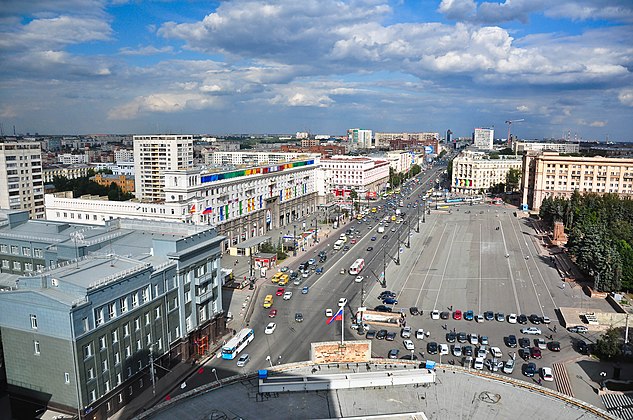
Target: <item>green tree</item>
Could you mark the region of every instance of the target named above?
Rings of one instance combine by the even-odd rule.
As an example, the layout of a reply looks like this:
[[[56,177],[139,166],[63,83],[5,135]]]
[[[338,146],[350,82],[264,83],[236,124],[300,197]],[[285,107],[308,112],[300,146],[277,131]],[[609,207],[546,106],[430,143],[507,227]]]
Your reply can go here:
[[[622,290],[633,290],[633,248],[627,241],[620,239],[617,244],[617,250],[620,256],[622,266],[621,279]]]
[[[621,349],[620,336],[617,329],[613,328],[609,328],[600,338],[598,338],[595,344],[595,348],[594,353],[598,355],[602,359],[612,359],[620,355]]]
[[[506,175],[506,191],[517,191],[520,184],[521,176],[522,175],[520,170],[515,168],[511,168]]]

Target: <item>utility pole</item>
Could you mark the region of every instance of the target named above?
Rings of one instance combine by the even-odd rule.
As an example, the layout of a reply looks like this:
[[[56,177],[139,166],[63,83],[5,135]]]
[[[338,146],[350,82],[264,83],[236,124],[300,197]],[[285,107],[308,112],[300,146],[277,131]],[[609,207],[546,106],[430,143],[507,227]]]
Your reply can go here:
[[[420,231],[420,221],[419,212],[421,204],[421,203],[416,206],[417,214],[417,220],[416,229],[416,233],[419,233]]]
[[[397,254],[397,258],[396,265],[400,265],[400,248],[401,244],[400,237],[400,229],[397,229],[397,248],[396,250]]]
[[[150,374],[152,385],[152,390],[154,397],[155,395],[155,378],[154,367],[153,350],[154,344],[153,344],[151,345],[150,346],[149,358],[150,366]]]
[[[293,225],[293,256],[297,256],[297,252],[296,247],[297,249],[296,231],[296,225],[297,224]]]
[[[410,220],[407,220],[406,222],[408,229],[407,241],[406,246],[408,248],[410,248],[410,239],[411,233]]]

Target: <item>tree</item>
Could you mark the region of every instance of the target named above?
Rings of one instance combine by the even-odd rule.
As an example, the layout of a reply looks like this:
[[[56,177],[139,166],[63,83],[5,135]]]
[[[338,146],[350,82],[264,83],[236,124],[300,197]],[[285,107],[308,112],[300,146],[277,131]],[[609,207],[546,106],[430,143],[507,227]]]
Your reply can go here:
[[[614,328],[610,328],[599,338],[598,338],[595,344],[595,353],[601,358],[608,359],[612,359],[620,355],[621,351],[620,339],[618,331]]]
[[[350,195],[351,201],[352,199],[353,207],[357,213],[358,212],[360,207],[360,200],[358,200],[358,193],[355,191],[357,190],[351,190]]]
[[[521,170],[514,168],[510,168],[506,176],[506,191],[517,191],[520,184],[521,176]]]

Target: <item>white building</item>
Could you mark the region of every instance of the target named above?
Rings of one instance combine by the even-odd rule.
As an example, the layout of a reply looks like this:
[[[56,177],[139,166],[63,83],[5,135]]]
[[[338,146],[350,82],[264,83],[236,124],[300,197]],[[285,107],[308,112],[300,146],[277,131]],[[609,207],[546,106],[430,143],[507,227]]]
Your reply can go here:
[[[64,165],[60,164],[53,165],[49,165],[43,169],[43,173],[44,183],[48,184],[53,183],[55,177],[63,177],[69,179],[75,179],[88,176],[89,171],[92,167],[91,165],[83,164]]]
[[[213,151],[203,150],[202,153],[206,165],[212,165],[220,167],[225,166],[239,166],[243,165],[252,166],[290,162],[299,159],[315,159],[320,157],[320,154],[284,152],[241,151],[231,152]]]
[[[527,151],[533,151],[538,152],[545,151],[549,151],[561,153],[579,153],[579,143],[563,142],[534,142],[512,141],[512,148],[515,153],[520,154]]]
[[[412,165],[418,163],[418,156],[414,153],[410,151],[396,150],[398,151],[391,151],[386,153],[386,160],[390,162],[390,167],[396,172],[401,173],[409,171]]]
[[[296,139],[308,139],[309,137],[309,133],[307,132],[296,132],[296,136],[295,134]]]
[[[92,166],[96,171],[104,169],[112,170],[113,175],[118,175],[135,176],[135,165],[133,161],[121,161],[114,163],[93,163]]]
[[[118,149],[113,152],[115,153],[114,154],[115,162],[133,162],[134,160],[134,152],[133,150],[125,149]]]
[[[327,158],[321,159],[321,168],[324,173],[318,177],[318,181],[324,183],[318,187],[321,196],[320,201],[324,202],[330,194],[341,199],[348,197],[352,190],[356,191],[359,196],[377,193],[386,187],[389,177],[389,162],[383,159],[373,159],[366,157],[359,157],[341,156],[340,155]]]
[[[30,219],[39,219],[44,218],[44,192],[41,147],[39,142],[25,141],[7,141],[0,143],[0,208],[15,210],[28,210]]]
[[[488,128],[475,128],[474,135],[474,146],[479,149],[486,150],[492,150],[493,148],[494,133],[494,129]]]
[[[319,160],[309,159],[274,165],[266,165],[237,170],[218,172],[199,169],[164,171],[164,194],[159,202],[143,202],[129,201],[123,202],[109,201],[103,198],[89,197],[74,199],[64,193],[46,195],[46,218],[53,220],[102,225],[108,220],[118,217],[145,220],[164,220],[184,223],[216,226],[219,233],[227,237],[223,249],[253,237],[265,235],[269,230],[288,225],[316,211],[316,183]]]
[[[138,199],[145,202],[156,201],[164,199],[164,178],[163,173],[168,170],[190,169],[193,165],[193,135],[133,135],[136,190],[135,194]]]
[[[368,130],[364,129],[355,128],[353,129],[348,129],[348,142],[352,148],[371,148],[376,146],[372,142],[372,130]]]
[[[479,151],[465,150],[460,153],[453,161],[453,179],[451,183],[451,191],[460,194],[478,194],[483,191],[485,192],[491,187],[500,183],[506,183],[506,176],[510,169],[522,170],[522,158],[511,155],[500,155],[499,159],[490,159],[487,153]]]
[[[83,163],[89,163],[89,157],[85,154],[74,154],[66,153],[57,155],[58,163],[66,165],[76,164]]]

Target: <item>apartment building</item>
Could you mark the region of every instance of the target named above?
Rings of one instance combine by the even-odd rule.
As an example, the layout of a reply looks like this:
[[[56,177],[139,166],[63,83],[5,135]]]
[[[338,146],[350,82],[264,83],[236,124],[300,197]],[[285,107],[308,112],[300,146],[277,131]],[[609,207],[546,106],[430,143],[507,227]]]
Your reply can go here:
[[[44,183],[48,184],[52,183],[55,177],[63,177],[69,179],[75,179],[88,176],[89,170],[93,167],[86,164],[73,164],[69,165],[59,164],[54,165],[48,165],[43,169],[44,179]]]
[[[177,170],[193,168],[193,135],[188,135],[133,135],[136,188],[136,198],[144,202],[161,201],[164,197],[163,189],[164,185],[164,170]]]
[[[624,197],[633,197],[633,158],[606,158],[601,156],[589,157],[578,157],[562,156],[556,152],[527,152],[523,157],[523,172],[522,181],[523,199],[522,203],[534,211],[538,211],[544,198],[549,197],[560,197],[569,198],[575,190],[581,193],[595,193],[599,194],[614,193]]]
[[[0,208],[15,210],[28,210],[30,219],[39,219],[44,218],[45,211],[44,204],[44,192],[41,150],[40,143],[33,141],[10,141],[0,141]]]
[[[512,142],[512,148],[515,153],[520,154],[529,151],[539,152],[540,151],[552,151],[566,154],[579,153],[579,143],[561,142],[534,142],[516,141],[516,140]]]
[[[433,132],[399,132],[401,133],[393,132],[376,132],[374,136],[375,136],[376,147],[383,148],[389,148],[393,150],[402,149],[408,149],[424,147],[426,145],[435,146],[433,153],[439,153],[437,144],[440,137],[439,133]],[[393,145],[406,145],[410,147],[396,147]]]
[[[36,271],[20,275],[2,274],[0,297],[0,331],[9,393],[19,398],[34,401],[80,418],[103,419],[110,417],[151,385],[149,366],[152,359],[159,378],[165,371],[197,354],[204,354],[227,332],[222,307],[220,252],[221,239],[213,228],[166,223],[118,220],[109,222],[104,226],[90,226],[39,220],[28,220],[27,212],[5,212],[0,230],[0,246],[21,253],[26,249],[30,252],[19,256],[38,264]],[[4,260],[19,257],[11,252],[0,256]]]
[[[134,150],[124,149],[118,149],[114,151],[114,158],[115,162],[133,162],[134,160]]]
[[[494,133],[494,129],[490,128],[475,128],[473,139],[474,146],[479,149],[486,150],[492,150],[493,148]]]
[[[336,197],[343,198],[349,197],[352,190],[356,191],[360,196],[364,194],[379,192],[385,188],[389,178],[389,169],[390,165],[388,161],[383,159],[374,159],[366,157],[332,156],[333,157],[321,159],[322,174],[318,177],[321,184],[318,188],[322,197],[330,194]]]
[[[296,152],[254,151],[240,151],[228,152],[203,150],[202,153],[205,164],[221,167],[236,166],[254,166],[270,164],[277,164],[302,159],[311,159],[318,158],[319,154],[308,153],[301,151]]]
[[[89,163],[89,158],[87,154],[77,154],[66,153],[62,154],[57,154],[57,162],[64,165],[80,164],[84,164]]]
[[[351,148],[362,148],[366,149],[375,147],[372,141],[372,130],[369,130],[357,128],[348,129],[347,136],[348,142]]]
[[[521,171],[522,167],[522,157],[502,155],[497,159],[491,159],[486,152],[470,150],[464,150],[453,161],[453,179],[451,185],[451,191],[458,194],[463,194],[472,195],[487,191],[491,187],[500,183],[506,183],[506,177],[511,168]]]

